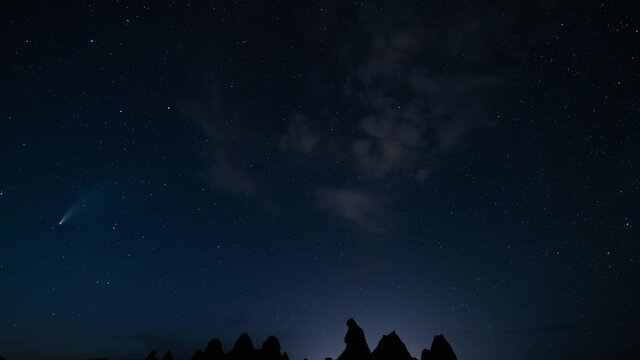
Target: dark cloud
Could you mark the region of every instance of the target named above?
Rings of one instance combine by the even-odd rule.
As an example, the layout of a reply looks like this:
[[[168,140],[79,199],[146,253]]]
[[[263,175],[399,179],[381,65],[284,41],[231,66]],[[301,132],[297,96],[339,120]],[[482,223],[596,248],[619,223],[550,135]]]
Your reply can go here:
[[[500,82],[497,77],[481,75],[458,74],[446,76],[434,76],[430,77],[422,73],[423,70],[416,70],[411,80],[412,85],[416,92],[429,98],[429,106],[424,116],[424,120],[429,122],[428,128],[434,132],[435,136],[434,150],[442,153],[450,151],[460,144],[464,136],[479,128],[492,125],[494,122],[488,113],[488,104],[491,94],[499,86]]]
[[[313,126],[312,122],[304,115],[298,112],[294,112],[290,118],[288,127],[286,133],[280,137],[280,148],[284,151],[295,151],[311,157],[311,155],[319,140],[319,136]]]
[[[307,179],[313,179],[306,191],[316,194],[315,206],[331,215],[369,230],[379,230],[381,221],[391,221],[385,208],[394,206],[394,184],[408,180],[419,186],[429,179],[443,155],[456,150],[474,130],[491,125],[490,100],[500,83],[499,77],[481,69],[447,65],[450,53],[468,53],[474,64],[487,57],[486,43],[462,45],[453,34],[461,32],[475,38],[476,32],[496,32],[496,26],[479,23],[472,26],[462,21],[454,22],[450,28],[433,34],[425,26],[426,22],[404,24],[390,15],[381,18],[362,15],[359,20],[364,41],[355,45],[352,38],[337,39],[335,45],[338,53],[349,54],[349,62],[333,64],[326,68],[347,75],[346,83],[335,86],[339,91],[330,103],[325,103],[322,96],[313,101],[317,105],[337,111],[321,112],[300,108],[292,109],[284,128],[261,128],[260,137],[251,138],[246,132],[238,133],[237,123],[225,121],[217,101],[203,105],[185,104],[181,107],[183,115],[198,124],[209,141],[206,177],[215,188],[237,194],[258,197],[258,184],[262,185],[264,194],[269,193],[269,202],[277,202],[282,189],[276,184],[268,188],[274,172],[284,168],[296,174],[305,173]],[[235,154],[257,149],[271,153],[268,164],[260,168],[248,168]],[[310,87],[321,89],[325,79],[311,77]],[[304,155],[296,162],[282,153],[295,153]],[[355,189],[376,189],[375,196],[369,191]],[[264,142],[265,134],[271,142]]]
[[[327,211],[334,215],[347,220],[372,231],[376,231],[381,230],[381,221],[384,217],[385,200],[381,197],[364,191],[353,189],[321,189],[316,192],[316,204],[319,208]]]
[[[437,154],[451,151],[461,142],[465,135],[482,126],[489,124],[487,113],[486,98],[499,82],[493,76],[468,74],[460,71],[440,73],[428,66],[428,59],[423,54],[428,53],[432,46],[419,30],[408,30],[372,36],[370,52],[358,70],[358,81],[348,92],[349,96],[355,96],[369,114],[362,118],[359,123],[360,134],[352,141],[353,160],[364,176],[379,177],[401,172],[422,181],[430,172],[431,163]]]
[[[245,168],[242,161],[236,159],[234,149],[242,145],[236,143],[240,137],[232,122],[224,121],[215,97],[210,104],[201,104],[186,102],[180,103],[180,111],[184,117],[199,125],[205,137],[204,142],[205,157],[208,161],[204,176],[209,182],[213,188],[243,195],[256,196],[257,190],[255,179]]]
[[[225,190],[238,194],[254,196],[256,195],[256,185],[252,177],[232,163],[228,156],[221,152],[216,152],[214,155],[214,160],[211,164],[209,174],[211,182]]]
[[[383,83],[403,75],[403,72],[407,70],[406,67],[410,66],[422,46],[422,37],[419,32],[404,30],[396,31],[389,33],[384,33],[374,30],[370,43],[370,47],[368,56],[358,69],[357,72],[358,77],[365,86],[370,89],[377,86],[383,86]]]
[[[472,131],[492,124],[488,103],[490,98],[500,83],[496,76],[457,69],[442,71],[437,63],[439,44],[439,38],[426,36],[424,28],[396,26],[392,28],[371,26],[369,47],[355,69],[353,79],[344,89],[343,100],[361,105],[362,116],[356,119],[356,130],[343,139],[343,153],[354,166],[343,169],[343,177],[351,179],[366,188],[375,188],[383,193],[375,196],[365,192],[353,190],[326,190],[326,184],[319,184],[317,205],[322,209],[351,222],[371,229],[381,218],[385,218],[384,206],[392,206],[394,198],[391,186],[379,186],[406,178],[421,183],[425,182],[433,172],[435,164],[443,154],[455,150]],[[388,199],[384,205],[380,198]]]

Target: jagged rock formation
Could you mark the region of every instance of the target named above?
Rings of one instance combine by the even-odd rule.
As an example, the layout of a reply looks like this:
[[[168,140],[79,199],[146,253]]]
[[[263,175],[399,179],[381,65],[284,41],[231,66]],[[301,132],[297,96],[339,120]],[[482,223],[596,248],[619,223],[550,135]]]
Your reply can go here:
[[[248,334],[242,333],[235,343],[233,348],[229,354],[226,355],[229,360],[243,360],[254,359],[256,350]]]
[[[431,349],[424,349],[421,356],[421,360],[457,360],[457,357],[454,352],[452,348],[448,342],[442,334],[434,336],[432,344]]]
[[[383,336],[374,350],[371,352],[362,329],[358,325],[354,319],[348,319],[347,324],[348,329],[344,339],[345,349],[336,360],[415,360],[408,351],[405,345],[395,331]],[[215,338],[210,341],[204,351],[198,349],[190,360],[289,360],[287,353],[281,353],[281,347],[277,337],[269,336],[263,343],[260,349],[255,348],[249,334],[243,333],[236,341],[231,351],[225,354],[220,340]],[[443,335],[435,335],[430,349],[424,349],[420,360],[457,360],[455,353]],[[154,349],[144,360],[158,360],[156,351]],[[167,351],[162,360],[173,360],[172,352]],[[324,360],[332,360],[330,357]]]
[[[232,350],[228,353],[224,353],[221,341],[216,338],[210,340],[204,352],[198,349],[190,360],[288,360],[287,353],[281,353],[281,349],[280,344],[277,338],[273,336],[269,336],[263,343],[260,349],[255,348],[251,339],[247,333],[243,333],[236,341]]]
[[[157,360],[157,352],[158,351],[154,350],[150,352],[145,359],[146,360]]]
[[[204,358],[204,352],[203,354],[202,350],[198,349],[191,358],[191,360],[203,360]]]
[[[261,360],[280,360],[283,356],[280,352],[280,344],[276,337],[270,335],[265,341],[262,346],[258,353],[258,358]]]
[[[358,326],[354,319],[350,318],[347,322],[348,330],[343,341],[346,343],[346,347],[344,351],[336,360],[368,360],[371,356],[371,352],[366,341],[363,330]]]
[[[205,349],[202,360],[221,360],[224,358],[224,354],[221,341],[215,338],[208,342],[206,349]]]
[[[420,360],[429,360],[431,355],[430,354],[430,350],[425,348],[423,351],[422,351]]]
[[[396,332],[392,331],[389,335],[383,335],[376,348],[372,353],[371,360],[415,360],[410,354],[407,349],[404,343],[400,339]]]
[[[344,339],[347,347],[336,360],[415,360],[408,351],[405,345],[395,331],[383,336],[372,353],[369,348],[363,331],[352,318],[347,321],[348,330]],[[281,353],[281,347],[277,337],[269,336],[263,343],[260,349],[255,348],[248,334],[243,333],[236,341],[232,350],[225,354],[220,340],[215,338],[210,341],[204,351],[198,349],[190,360],[289,360],[287,353]],[[431,349],[423,349],[420,360],[458,360],[451,346],[442,334],[434,336]],[[144,360],[158,360],[157,351],[153,350],[148,354]],[[174,360],[171,351],[167,351],[163,356],[162,360]],[[333,360],[328,357],[324,360]],[[1,356],[0,360],[5,360]],[[97,360],[107,360],[102,358]]]

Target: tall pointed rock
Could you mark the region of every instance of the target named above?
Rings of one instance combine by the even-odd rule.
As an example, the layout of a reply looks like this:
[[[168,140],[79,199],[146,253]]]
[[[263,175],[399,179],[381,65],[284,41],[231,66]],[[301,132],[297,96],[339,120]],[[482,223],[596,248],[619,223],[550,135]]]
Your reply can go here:
[[[452,348],[448,342],[442,334],[434,336],[433,342],[430,350],[426,349],[422,352],[421,360],[457,360],[457,357],[454,352]]]
[[[163,360],[174,360],[173,356],[170,350],[168,350],[163,357]]]
[[[157,360],[157,351],[155,350],[153,350],[146,356],[145,360]]]
[[[405,345],[398,336],[394,330],[391,333],[382,337],[374,351],[372,353],[371,360],[413,360]]]
[[[435,359],[440,360],[457,360],[457,357],[454,352],[451,346],[442,334],[434,336],[434,338],[431,349],[431,352]]]
[[[346,344],[346,347],[343,353],[339,356],[337,360],[371,360],[371,352],[369,348],[363,331],[352,318],[347,321],[348,330],[344,340]]]
[[[432,360],[431,351],[428,349],[423,349],[420,360]]]
[[[191,358],[191,360],[204,360],[204,352],[203,354],[202,350],[198,349]]]
[[[227,355],[227,357],[233,360],[252,360],[255,358],[256,352],[255,348],[248,334],[242,333],[235,343],[233,349]]]
[[[279,342],[277,338],[273,336],[269,336],[264,342],[259,352],[259,360],[281,360],[282,358],[281,350]]]
[[[214,339],[210,340],[205,349],[203,356],[203,360],[221,360],[224,358],[224,354],[221,341],[215,337]]]

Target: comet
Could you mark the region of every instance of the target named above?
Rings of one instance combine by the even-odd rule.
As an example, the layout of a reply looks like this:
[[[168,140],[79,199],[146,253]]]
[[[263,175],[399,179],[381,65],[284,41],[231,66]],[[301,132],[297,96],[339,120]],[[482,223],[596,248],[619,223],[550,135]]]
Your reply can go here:
[[[78,208],[78,205],[75,205],[73,206],[67,210],[60,220],[58,225],[62,225],[68,222],[71,217],[75,214]]]

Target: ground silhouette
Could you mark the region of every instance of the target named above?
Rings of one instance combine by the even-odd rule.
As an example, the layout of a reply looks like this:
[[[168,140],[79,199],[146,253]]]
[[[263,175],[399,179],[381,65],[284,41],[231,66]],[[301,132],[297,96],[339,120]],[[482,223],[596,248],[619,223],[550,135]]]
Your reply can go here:
[[[348,329],[344,339],[346,346],[344,351],[336,360],[418,360],[411,356],[405,345],[395,331],[383,336],[375,349],[371,352],[362,329],[357,324],[354,319],[348,319],[347,324]],[[281,353],[280,343],[276,337],[270,336],[264,341],[260,349],[255,348],[248,334],[243,333],[236,341],[231,351],[224,353],[221,341],[215,338],[208,343],[204,351],[198,349],[190,360],[289,360],[287,353]],[[423,349],[420,360],[458,360],[451,346],[442,334],[434,336],[431,349]],[[158,352],[154,349],[143,360],[158,360]],[[161,360],[174,360],[171,350],[167,350]],[[330,357],[324,360],[332,360]],[[0,360],[5,360],[1,356]]]
[[[344,339],[346,346],[344,351],[336,360],[416,360],[408,351],[405,345],[395,331],[383,336],[372,353],[367,343],[364,332],[358,325],[354,319],[348,319],[347,324],[348,329]],[[198,349],[190,360],[289,360],[287,353],[282,353],[278,339],[273,336],[268,337],[259,349],[255,348],[249,334],[243,333],[236,341],[231,351],[225,354],[221,340],[214,338],[208,343],[204,351]],[[443,335],[435,335],[430,349],[423,349],[420,360],[458,360],[452,348]],[[158,352],[154,350],[148,354],[144,360],[158,360]],[[162,360],[173,360],[172,352],[168,351],[163,356]],[[330,357],[324,360],[332,360]]]

